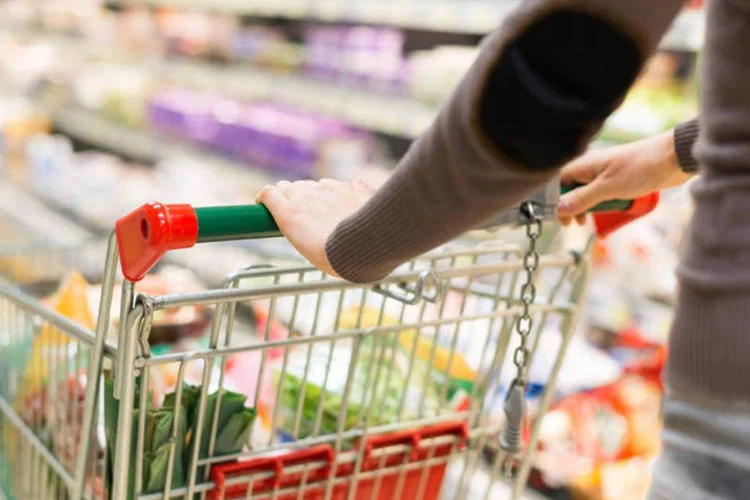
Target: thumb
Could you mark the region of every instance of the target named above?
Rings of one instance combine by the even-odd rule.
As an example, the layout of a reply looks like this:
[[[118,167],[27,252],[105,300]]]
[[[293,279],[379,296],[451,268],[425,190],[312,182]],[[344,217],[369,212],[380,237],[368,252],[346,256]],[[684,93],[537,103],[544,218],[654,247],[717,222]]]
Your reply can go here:
[[[584,213],[595,206],[599,203],[607,199],[605,184],[595,179],[593,182],[582,186],[567,193],[560,198],[558,209],[558,216],[565,217],[573,216]]]

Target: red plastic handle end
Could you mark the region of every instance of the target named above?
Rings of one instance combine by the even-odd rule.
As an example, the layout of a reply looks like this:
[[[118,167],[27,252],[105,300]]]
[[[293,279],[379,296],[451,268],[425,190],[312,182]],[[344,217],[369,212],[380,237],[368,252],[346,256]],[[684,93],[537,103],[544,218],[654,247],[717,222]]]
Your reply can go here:
[[[126,279],[135,282],[140,281],[168,250],[192,247],[196,242],[198,235],[198,222],[194,208],[186,204],[165,205],[157,202],[151,202],[144,205],[115,222],[115,230],[122,271]]]
[[[604,238],[632,221],[637,219],[649,213],[655,209],[658,204],[660,197],[659,192],[654,192],[634,200],[631,206],[627,211],[621,212],[604,212],[595,214],[594,219],[596,232],[599,237]]]

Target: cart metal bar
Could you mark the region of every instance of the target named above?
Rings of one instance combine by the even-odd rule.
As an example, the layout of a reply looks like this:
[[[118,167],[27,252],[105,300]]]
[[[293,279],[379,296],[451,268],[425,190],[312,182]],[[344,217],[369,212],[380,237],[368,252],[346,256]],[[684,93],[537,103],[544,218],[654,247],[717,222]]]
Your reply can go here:
[[[38,316],[77,340],[87,344],[93,345],[95,341],[95,334],[64,316],[46,307],[33,297],[7,284],[0,282],[0,295],[7,299],[28,313]],[[105,342],[102,348],[105,355],[111,356],[115,356],[117,349],[115,345],[110,342]]]
[[[47,465],[52,468],[55,472],[65,484],[69,491],[74,490],[74,479],[65,469],[58,459],[50,452],[47,446],[29,429],[4,398],[0,397],[0,410],[3,414],[14,426],[17,431],[22,433],[37,453],[43,457]]]
[[[167,354],[156,357],[137,358],[134,362],[134,366],[138,368],[176,362],[187,362],[214,357],[219,357],[246,352],[293,346],[342,340],[360,338],[372,335],[385,335],[415,328],[434,327],[454,324],[462,320],[457,318],[451,318],[442,320],[426,321],[421,323],[353,330],[327,335],[320,335],[313,337],[297,337],[285,340],[273,341],[244,346],[219,348],[203,351]],[[511,317],[518,314],[520,308],[509,308],[490,314],[472,316],[470,320],[490,320]],[[569,313],[577,309],[575,305],[548,305],[533,308],[533,312],[548,313]]]
[[[75,487],[73,498],[77,499],[82,496],[84,487],[89,446],[92,435],[93,427],[99,392],[99,379],[102,372],[104,352],[108,331],[117,265],[117,242],[113,231],[109,238],[106,253],[105,268],[103,274],[102,290],[96,327],[96,337],[92,347],[91,358],[89,362],[85,395],[86,404],[82,421],[82,431],[75,471]],[[119,473],[115,468],[114,474]]]
[[[320,281],[287,284],[249,289],[220,289],[190,294],[170,295],[153,298],[153,304],[154,310],[183,307],[189,305],[205,305],[248,300],[261,297],[268,298],[340,290],[358,289],[363,286],[338,279],[325,279]],[[490,265],[469,266],[459,269],[439,269],[439,276],[444,279],[459,277],[473,277],[519,270],[523,267],[522,261],[516,262],[506,262]],[[575,256],[569,255],[557,256],[541,257],[540,262],[541,268],[560,268],[576,264]],[[422,271],[414,273],[396,273],[381,281],[380,284],[397,284],[405,282],[418,280]]]
[[[126,376],[122,382],[118,416],[119,423],[114,452],[114,464],[112,476],[113,487],[112,499],[127,498],[128,481],[130,466],[129,462],[132,434],[132,420],[134,411],[135,393],[135,376]],[[128,316],[127,334],[128,340],[125,345],[120,347],[123,351],[120,358],[126,369],[133,366],[136,357],[137,337],[141,322],[144,318],[144,308],[133,308],[133,314]]]

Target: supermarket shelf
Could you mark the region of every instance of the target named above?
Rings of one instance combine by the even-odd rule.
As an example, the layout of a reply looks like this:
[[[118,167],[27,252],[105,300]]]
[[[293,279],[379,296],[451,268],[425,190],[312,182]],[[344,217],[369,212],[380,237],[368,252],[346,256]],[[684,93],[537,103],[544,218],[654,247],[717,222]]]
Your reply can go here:
[[[113,0],[106,2],[112,5],[139,5],[172,7],[203,10],[252,16],[290,19],[387,25],[422,30],[481,35],[490,32],[505,15],[516,6],[517,1],[481,0],[449,1],[445,0],[416,1],[391,0],[369,1],[334,0],[223,0],[219,1],[211,0]]]
[[[22,221],[23,225],[35,234],[42,235],[55,245],[68,246],[75,246],[92,239],[96,235],[89,231],[22,189],[18,188],[9,180],[2,178],[0,182],[0,211],[18,221]]]
[[[279,73],[262,69],[235,68],[198,62],[176,62],[167,61],[154,64],[154,69],[164,78],[179,84],[215,90],[234,97],[248,99],[263,97],[304,109],[340,119],[355,127],[410,139],[416,138],[431,125],[438,113],[438,108],[409,98],[377,93],[304,77]]]
[[[258,177],[258,183],[262,185],[273,180],[272,176],[256,171],[249,165],[232,161],[217,154],[213,154],[181,141],[167,138],[146,130],[141,130],[123,125],[111,120],[97,112],[74,106],[63,106],[59,107],[47,106],[46,110],[50,115],[56,128],[74,138],[111,152],[143,161],[152,162],[188,158],[213,170],[218,175],[225,173],[235,173],[242,169],[250,175]]]
[[[499,23],[519,2],[512,0],[432,0],[428,1],[404,0],[355,1],[347,0],[167,0],[111,0],[106,3],[117,5],[135,5],[160,6],[203,10],[252,16],[290,19],[387,25],[405,28],[464,34],[484,35],[496,28]],[[664,47],[674,50],[698,51],[702,45],[704,15],[702,11],[686,11],[679,16],[664,40]]]
[[[352,126],[371,131],[408,139],[415,139],[431,125],[438,113],[438,106],[426,104],[411,98],[375,92],[299,75],[292,75],[261,68],[230,66],[198,61],[177,61],[148,59],[145,63],[151,72],[161,80],[192,88],[201,88],[218,92],[239,99],[268,99],[342,120]],[[127,54],[112,47],[103,47],[74,36],[43,32],[0,24],[0,30],[47,41],[74,54],[83,54],[95,60],[102,55],[107,55],[113,60],[128,64],[140,64],[131,54]],[[144,138],[136,138],[128,134],[127,147],[138,148],[138,152],[149,149],[147,160],[153,155]],[[120,132],[108,134],[103,132],[96,137],[107,141],[106,146],[113,142]]]
[[[243,99],[265,98],[340,119],[355,127],[408,139],[416,139],[429,127],[437,115],[439,108],[412,98],[373,92],[331,82],[259,68],[222,65],[198,61],[173,61],[148,59],[147,63],[150,70],[164,80],[191,87],[200,87]],[[702,11],[685,11],[675,22],[672,29],[664,39],[663,46],[673,50],[687,49],[696,51],[702,44],[703,33],[702,26],[704,16]],[[76,37],[39,32],[4,26],[5,30],[46,39],[58,46],[79,54],[89,54],[93,57],[106,53],[116,60],[135,63],[133,56],[124,54],[113,47],[103,47]],[[264,3],[272,9],[288,4],[288,1]],[[202,3],[196,0],[173,2],[180,5]],[[357,2],[366,5],[380,5],[389,2]],[[409,6],[411,2],[399,2],[394,5]],[[234,5],[231,3],[220,2],[220,5]],[[455,1],[442,3],[455,5]],[[161,0],[149,0],[159,4]]]

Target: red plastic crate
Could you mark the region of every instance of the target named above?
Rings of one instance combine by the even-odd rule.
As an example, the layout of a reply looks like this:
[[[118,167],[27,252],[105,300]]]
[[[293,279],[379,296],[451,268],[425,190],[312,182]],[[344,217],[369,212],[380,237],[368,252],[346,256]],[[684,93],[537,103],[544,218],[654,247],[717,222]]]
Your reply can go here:
[[[451,422],[414,430],[371,436],[356,445],[364,447],[361,464],[351,462],[335,466],[335,452],[328,444],[291,452],[275,457],[262,457],[245,461],[214,466],[210,473],[217,487],[208,494],[211,499],[230,498],[244,498],[252,483],[253,498],[271,498],[275,492],[286,489],[290,492],[277,494],[277,500],[289,500],[299,498],[297,491],[304,483],[306,491],[300,497],[306,500],[318,500],[324,498],[327,481],[334,473],[337,480],[332,496],[333,500],[343,500],[347,498],[351,487],[356,488],[356,499],[392,500],[397,497],[401,498],[434,500],[438,498],[448,462],[439,462],[428,465],[429,460],[446,457],[454,450],[463,449],[469,433],[467,424],[463,422]],[[406,472],[401,469],[386,471],[373,477],[353,479],[361,474],[409,464],[424,464]],[[452,440],[429,447],[419,446],[423,441],[452,435]],[[288,469],[310,463],[306,476],[302,471]],[[233,478],[247,478],[237,485],[227,485],[227,481]],[[406,451],[399,445],[407,445]]]

